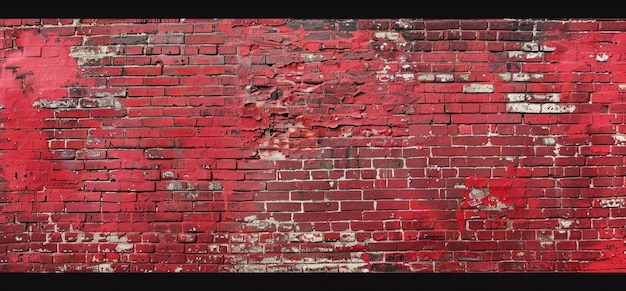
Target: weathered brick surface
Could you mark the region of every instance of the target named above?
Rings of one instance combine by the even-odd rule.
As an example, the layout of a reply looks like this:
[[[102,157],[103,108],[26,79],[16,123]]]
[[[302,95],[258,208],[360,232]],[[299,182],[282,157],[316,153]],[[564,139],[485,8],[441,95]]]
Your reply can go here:
[[[307,20],[303,19],[58,19],[6,19],[0,24],[0,272],[529,272],[626,271],[624,231],[625,222],[626,90],[624,23],[616,20],[404,19]]]

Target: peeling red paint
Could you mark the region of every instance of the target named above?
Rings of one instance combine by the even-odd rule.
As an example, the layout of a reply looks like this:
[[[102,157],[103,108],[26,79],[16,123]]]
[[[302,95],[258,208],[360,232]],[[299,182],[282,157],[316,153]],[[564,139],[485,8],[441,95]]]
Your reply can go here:
[[[500,210],[520,208],[525,207],[525,184],[529,182],[518,178],[490,179],[479,177],[468,177],[464,185],[468,189],[464,189],[462,193],[464,200],[461,208],[474,209]]]
[[[51,187],[55,182],[49,183],[50,175],[54,174],[60,180],[71,177],[72,173],[62,168],[54,167],[42,156],[48,154],[56,154],[49,151],[49,141],[55,132],[43,129],[55,127],[54,121],[50,120],[55,114],[50,110],[39,108],[37,104],[40,100],[58,101],[67,96],[67,88],[76,82],[77,72],[75,61],[69,55],[69,45],[53,34],[40,35],[31,30],[17,30],[10,34],[16,47],[6,52],[6,59],[2,64],[3,76],[0,80],[0,88],[3,88],[2,108],[0,112],[2,120],[2,143],[6,150],[1,154],[0,170],[2,169],[1,177],[6,183],[7,191],[40,191],[46,186]],[[55,52],[49,57],[45,57],[42,64],[42,54],[49,50]],[[61,151],[66,147],[60,145],[54,148]]]

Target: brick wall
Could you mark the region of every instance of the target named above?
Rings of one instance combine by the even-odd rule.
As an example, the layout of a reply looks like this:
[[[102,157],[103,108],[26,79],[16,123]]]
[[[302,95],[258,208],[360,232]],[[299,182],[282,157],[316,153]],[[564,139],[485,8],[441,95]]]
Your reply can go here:
[[[626,115],[626,21],[601,19],[545,20],[519,19],[0,19],[0,272],[529,272],[626,272],[624,237],[626,221],[625,195]]]

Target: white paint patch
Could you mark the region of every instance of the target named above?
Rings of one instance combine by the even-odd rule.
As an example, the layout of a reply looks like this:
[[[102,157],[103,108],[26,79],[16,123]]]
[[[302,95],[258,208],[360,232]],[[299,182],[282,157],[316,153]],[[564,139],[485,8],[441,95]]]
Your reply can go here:
[[[103,264],[99,264],[96,269],[94,269],[95,272],[104,273],[110,273],[114,272],[114,270],[111,266],[111,263],[101,263]]]
[[[187,192],[186,195],[188,199],[192,200],[196,200],[199,196],[199,194],[194,192]],[[195,227],[194,228],[193,226],[192,231],[195,231]]]
[[[397,81],[399,77],[400,78],[405,81],[410,81],[414,79],[414,74],[412,73],[399,73],[394,76],[395,81],[396,79]]]
[[[115,249],[116,252],[124,252],[131,251],[133,248],[133,244],[125,243],[121,243],[117,245]]]
[[[575,221],[571,220],[559,219],[559,226],[562,228],[569,228],[574,222]]]
[[[540,241],[540,244],[541,248],[549,248],[555,243],[552,241]]]
[[[298,247],[294,246],[289,247],[285,246],[281,246],[280,252],[283,253],[299,253],[300,251],[300,249]]]
[[[514,51],[510,51],[508,54],[509,58],[513,58],[524,59],[522,58],[529,59],[535,59],[544,57],[542,52],[532,52]]]
[[[469,196],[470,198],[477,199],[481,199],[485,197],[490,194],[489,193],[488,190],[483,190],[475,188],[474,188],[470,191]]]
[[[246,223],[251,223],[255,221],[257,221],[257,216],[255,215],[250,215],[245,217],[244,217],[243,221]]]
[[[275,257],[266,257],[262,259],[261,259],[260,263],[263,264],[276,264],[281,263],[281,260],[279,258]]]
[[[246,226],[254,228],[260,230],[266,230],[271,229],[279,225],[279,222],[278,222],[272,217],[265,219],[259,220],[255,215],[251,215],[244,218],[244,222],[246,223]]]
[[[508,206],[502,202],[496,197],[491,197],[489,197],[493,199],[489,199],[496,202],[496,203],[494,206],[490,205],[485,205],[487,206],[480,207],[480,209],[487,210],[495,210],[510,209],[510,206]]]
[[[414,26],[409,23],[405,22],[403,20],[399,20],[395,22],[398,26],[403,28],[404,29],[412,29],[413,27]]]
[[[619,90],[626,90],[626,84],[619,84],[618,87]]]
[[[209,244],[208,247],[210,253],[218,253],[222,252],[220,250],[222,246],[227,246],[225,245],[213,244]]]
[[[481,210],[495,210],[510,209],[510,206],[506,205],[506,204],[499,200],[499,198],[494,196],[490,196],[489,189],[484,189],[472,188],[469,194],[469,198],[468,203],[471,207],[474,207]],[[486,198],[489,202],[487,205],[483,204],[483,199]]]
[[[319,54],[307,53],[301,53],[301,56],[303,60],[310,62],[318,62],[323,60],[324,58],[324,56]]]
[[[539,47],[538,43],[532,42],[522,43],[522,50],[525,51],[539,51]]]
[[[599,203],[602,208],[615,208],[624,206],[625,202],[623,198],[611,198],[609,199],[601,199],[600,198]]]
[[[126,96],[126,92],[127,93],[125,88],[121,88],[123,89],[120,89],[116,92],[111,91],[105,92],[95,92],[91,94],[91,96],[100,97],[122,97]],[[100,102],[107,102],[111,103],[113,101],[107,100],[100,100]]]
[[[522,102],[527,100],[527,94],[519,93],[511,93],[506,95],[510,102]]]
[[[574,105],[562,105],[550,103],[546,103],[541,105],[541,113],[571,113],[576,110],[576,106]]]
[[[395,75],[385,74],[377,74],[376,76],[378,81],[382,82],[386,82],[393,81],[395,77],[393,76]]]
[[[87,106],[78,104],[78,108],[108,108],[123,109],[123,104],[119,102],[116,96],[122,96],[122,97],[126,95],[126,90],[122,90],[117,93],[103,92],[95,93],[94,96],[101,98],[81,98],[82,101],[88,104],[93,104]]]
[[[609,56],[605,53],[600,54],[602,55],[596,55],[595,57],[596,61],[601,62],[606,62],[609,58]]]
[[[118,51],[109,51],[109,46],[71,46],[69,56],[70,56],[76,59],[79,66],[81,66],[91,61],[98,61],[103,59],[106,57],[118,56]]]
[[[417,78],[418,81],[431,81],[431,82],[435,80],[435,75],[433,74],[419,74]]]
[[[530,76],[534,79],[542,79],[544,78],[544,74],[533,74]]]
[[[511,93],[506,95],[510,102],[515,102],[532,101],[530,100],[538,101],[559,102],[560,100],[560,93],[536,94],[515,93]]]
[[[263,253],[265,252],[264,245],[253,245],[248,247],[247,247],[245,251],[248,253]]]
[[[73,99],[51,100],[45,100],[41,99],[43,100],[37,100],[31,105],[34,107],[38,107],[50,109],[67,108],[75,108],[78,106],[75,100]]]
[[[440,82],[453,82],[454,80],[454,75],[450,74],[438,74],[434,77]]]
[[[396,78],[395,77],[393,74],[389,74],[388,71],[391,67],[387,65],[385,66],[384,66],[382,70],[377,72],[376,75],[377,79],[381,82],[387,82],[392,81]]]
[[[541,105],[539,104],[525,103],[507,103],[506,106],[506,111],[508,112],[521,113],[540,113],[541,111]]]
[[[471,84],[469,85],[463,85],[463,93],[493,93],[494,91],[494,85],[492,84]]]
[[[387,39],[395,41],[399,39],[399,33],[395,32],[376,32],[375,35],[376,38],[383,39]]]
[[[263,160],[284,160],[287,158],[286,157],[282,152],[278,151],[259,151],[259,158]]]
[[[542,144],[551,146],[556,145],[556,139],[552,137],[546,137],[541,139]]]
[[[323,240],[323,234],[321,233],[315,232],[312,232],[308,233],[289,233],[289,237],[290,241],[295,242],[322,242]]]
[[[55,273],[63,273],[67,271],[67,266],[65,265],[61,265],[63,266],[57,266],[55,269]]]
[[[314,264],[304,264],[303,267],[303,272],[313,272],[317,273],[324,272],[331,272],[333,273],[338,272],[338,266],[335,264],[328,264],[316,263]]]
[[[530,100],[544,101],[555,102],[559,102],[560,100],[560,94],[558,93],[550,93],[546,94],[537,94],[529,95],[530,97],[529,101]]]
[[[356,241],[356,234],[353,232],[341,232],[340,235],[340,241],[345,242],[352,242]]]
[[[575,105],[562,105],[551,103],[536,104],[530,103],[507,103],[506,108],[507,112],[524,113],[570,113],[576,110]]]
[[[511,73],[507,73],[509,72],[505,73],[502,73],[498,74],[498,76],[501,80],[506,81],[507,81],[507,82],[511,80]]]
[[[537,53],[530,53],[526,54],[526,59],[539,59],[543,57],[543,53],[539,52]]]
[[[613,139],[617,142],[626,142],[626,134],[614,134],[613,137]]]
[[[512,81],[517,82],[526,82],[530,81],[530,75],[526,73],[516,73],[512,75]]]
[[[119,236],[119,235],[115,233],[111,233],[107,235],[106,235],[105,239],[107,242],[116,243],[124,243],[128,242],[128,238],[125,236]],[[96,236],[94,234],[94,240]]]
[[[368,265],[367,263],[350,263],[348,264],[340,264],[339,267],[338,272],[341,273],[352,273],[361,272],[365,273],[369,272]]]

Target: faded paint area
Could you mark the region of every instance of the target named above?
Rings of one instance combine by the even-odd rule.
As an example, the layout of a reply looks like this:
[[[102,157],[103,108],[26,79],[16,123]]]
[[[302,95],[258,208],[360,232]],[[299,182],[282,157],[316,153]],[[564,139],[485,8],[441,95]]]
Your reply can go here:
[[[13,35],[15,47],[7,51],[6,58],[1,62],[2,76],[0,80],[2,91],[0,117],[2,121],[0,132],[0,142],[4,150],[0,155],[0,176],[6,183],[7,191],[39,191],[46,187],[53,187],[55,183],[49,184],[49,174],[57,170],[57,174],[72,174],[62,168],[54,166],[42,157],[49,152],[53,131],[43,129],[56,126],[48,118],[54,117],[54,112],[33,107],[35,105],[52,109],[70,107],[73,101],[62,100],[68,96],[68,88],[76,84],[78,72],[75,61],[67,55],[72,44],[54,35],[40,35],[31,30],[16,30]],[[51,48],[55,50],[55,54],[42,60],[39,53]],[[34,55],[28,55],[25,50],[41,52]]]
[[[519,113],[538,113],[543,114],[566,113],[571,113],[575,111],[576,107],[575,105],[563,105],[551,103],[534,104],[534,103],[522,103],[508,103],[506,107],[508,112]]]
[[[111,47],[107,46],[83,46],[77,45],[70,48],[69,56],[76,59],[78,65],[81,66],[88,65],[94,62],[100,61],[106,58],[120,55],[118,48]]]
[[[491,212],[497,213],[496,222],[492,221],[488,223],[494,223],[503,227],[508,227],[504,223],[507,219],[508,213],[525,208],[527,202],[525,197],[526,181],[519,178],[502,178],[498,179],[479,177],[468,177],[465,182],[462,188],[463,203],[462,203],[457,216],[459,229],[464,235],[468,235],[468,221],[476,219],[481,221],[488,217],[492,217],[492,214],[484,215]]]

